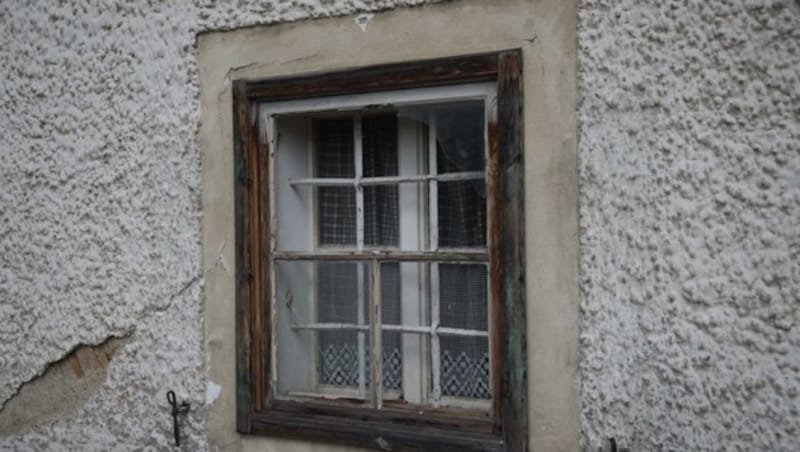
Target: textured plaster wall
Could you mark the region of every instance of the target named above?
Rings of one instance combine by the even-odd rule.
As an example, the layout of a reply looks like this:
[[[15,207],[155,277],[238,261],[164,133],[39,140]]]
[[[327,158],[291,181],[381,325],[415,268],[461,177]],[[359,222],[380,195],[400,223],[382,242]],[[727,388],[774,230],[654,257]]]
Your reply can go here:
[[[235,2],[190,1],[152,2],[96,2],[0,1],[0,407],[17,394],[24,383],[35,378],[78,346],[99,344],[112,336],[130,337],[112,359],[104,382],[79,410],[60,420],[22,434],[0,438],[0,450],[115,450],[168,449],[173,439],[165,393],[169,388],[192,404],[184,439],[188,451],[206,448],[205,420],[206,384],[202,356],[202,281],[206,271],[222,271],[220,267],[200,268],[200,166],[196,143],[198,113],[195,41],[198,32],[422,3],[414,0],[382,1],[339,0]]]
[[[797,450],[800,427],[800,326],[798,320],[800,301],[800,4],[795,1],[614,1],[584,0],[579,15],[580,88],[581,266],[582,273],[581,392],[583,437],[585,445],[598,445],[603,438],[615,436],[619,444],[637,450]]]
[[[792,1],[582,1],[579,31],[582,104],[580,109],[582,305],[581,394],[584,445],[596,446],[608,435],[635,449],[792,449],[798,432],[800,261],[800,34],[800,6]],[[199,157],[195,145],[198,113],[194,39],[198,32],[417,4],[423,1],[314,0],[243,2],[97,2],[62,5],[49,2],[0,2],[0,404],[79,345],[99,344],[111,336],[130,336],[111,361],[104,383],[74,415],[26,433],[0,439],[0,450],[121,450],[169,448],[172,432],[164,393],[171,388],[194,406],[186,424],[188,450],[205,449],[206,374],[202,360],[201,294],[204,275],[226,267],[201,268],[199,254]]]
[[[196,124],[196,90],[192,85],[193,6],[182,1],[148,6],[117,2],[29,2],[0,2],[0,217],[0,403],[5,403],[26,382],[81,344],[97,344],[112,336],[130,336],[130,340],[112,359],[103,386],[72,416],[24,434],[0,439],[0,450],[123,450],[150,446],[166,448],[171,434],[165,392],[171,388],[198,407],[205,387],[201,372],[198,245],[199,168],[194,143]],[[202,417],[195,411],[189,419],[190,443],[203,444]]]

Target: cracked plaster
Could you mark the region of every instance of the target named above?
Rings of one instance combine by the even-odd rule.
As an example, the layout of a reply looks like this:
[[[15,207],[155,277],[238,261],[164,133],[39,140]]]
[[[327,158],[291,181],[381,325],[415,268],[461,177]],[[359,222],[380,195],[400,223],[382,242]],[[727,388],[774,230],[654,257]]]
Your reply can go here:
[[[799,7],[788,1],[648,2],[583,0],[580,15],[579,38],[582,104],[580,108],[581,242],[582,295],[581,397],[584,444],[594,446],[610,435],[634,450],[744,448],[790,449],[798,428],[798,347],[797,306],[800,301],[797,214],[800,201],[798,150]],[[99,450],[168,449],[172,434],[165,393],[170,388],[192,403],[186,438],[190,450],[203,450],[206,389],[201,352],[201,270],[199,262],[199,164],[195,141],[198,112],[194,41],[200,32],[415,5],[423,1],[324,0],[224,2],[182,0],[168,3],[87,1],[77,5],[0,2],[0,258],[0,402],[75,346],[132,330],[131,342],[112,360],[103,386],[76,415],[23,435],[0,439],[0,450]]]
[[[106,376],[106,368],[117,350],[125,344],[127,337],[112,337],[99,344],[81,344],[60,360],[49,365],[43,374],[21,385],[15,393],[0,406],[0,436],[7,436],[31,430],[63,417],[72,416],[102,384]]]

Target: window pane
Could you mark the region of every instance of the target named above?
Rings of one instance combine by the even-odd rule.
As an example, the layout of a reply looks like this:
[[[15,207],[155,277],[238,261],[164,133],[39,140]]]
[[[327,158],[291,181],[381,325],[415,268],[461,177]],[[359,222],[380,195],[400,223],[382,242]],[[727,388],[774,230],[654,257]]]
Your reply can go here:
[[[445,336],[440,339],[440,346],[442,351],[441,366],[441,377],[442,395],[447,396],[482,399],[491,398],[491,393],[489,380],[490,366],[488,351],[488,339],[483,337],[463,337]]]
[[[400,263],[383,263],[380,268],[381,276],[381,310],[383,323],[396,325],[402,323],[400,297]],[[400,332],[382,332],[383,378],[383,388],[391,390],[400,390],[402,386],[402,349]]]
[[[484,111],[482,102],[463,102],[437,107],[436,115],[437,172],[441,174],[459,172],[484,171],[485,165]],[[467,247],[484,246],[486,242],[486,189],[484,180],[469,180],[465,181],[441,182],[438,185],[439,247]]]
[[[316,133],[316,149],[317,177],[347,177],[351,178],[355,176],[354,161],[353,132],[353,121],[351,117],[342,119],[318,119],[314,121],[314,129]]]
[[[394,114],[387,115],[365,116],[362,121],[363,149],[363,177],[397,176],[398,172],[398,155],[397,120]],[[397,246],[399,241],[398,224],[398,187],[394,186],[364,186],[365,216],[365,245],[370,246]]]
[[[487,331],[488,327],[488,307],[487,268],[485,264],[450,264],[440,263],[439,267],[440,309],[440,326]]]
[[[369,262],[276,261],[275,265],[277,302],[278,386],[278,395],[290,396],[294,393],[327,393],[368,398],[369,393],[359,393],[360,373],[360,356],[363,361],[365,389],[370,387],[370,282],[371,278]],[[383,263],[381,267],[381,295],[382,321],[388,324],[398,324],[401,319],[399,263]],[[383,386],[385,390],[398,391],[402,389],[402,365],[401,332],[383,332],[382,336],[383,374]],[[356,330],[357,325],[363,325],[362,331]]]
[[[461,181],[438,182],[438,221],[439,243],[440,247],[478,247],[486,245],[486,188],[484,180],[467,180]]]
[[[337,323],[368,324],[368,310],[361,310],[362,322],[359,322],[358,303],[359,298],[368,299],[368,289],[365,265],[356,263],[318,263],[317,268],[317,323]],[[341,330],[319,331],[319,383],[324,384],[358,387],[359,383],[359,355],[358,332]],[[362,283],[361,292],[357,286],[360,278]],[[361,271],[361,277],[357,274]]]
[[[278,251],[309,251],[313,245],[311,240],[318,233],[316,223],[312,222],[312,213],[316,200],[316,191],[306,186],[292,187],[288,181],[313,177],[315,168],[311,165],[311,123],[307,117],[297,116],[275,118],[276,132],[282,138],[275,143],[274,166],[275,235]]]
[[[369,398],[371,382],[370,311],[370,262],[339,262],[277,262],[278,320],[277,324],[279,395],[321,392],[337,396]],[[362,112],[360,137],[353,136],[355,118],[305,119],[306,128],[313,132],[313,142],[300,143],[298,149],[313,149],[314,164],[298,165],[295,177],[356,178],[356,163],[362,164],[364,178],[485,171],[485,125],[483,100],[405,107],[398,113]],[[363,245],[372,248],[424,249],[429,238],[430,213],[437,216],[438,247],[486,247],[486,182],[480,174],[474,179],[372,186],[363,186]],[[427,403],[431,390],[457,405],[453,398],[486,399],[491,397],[488,337],[448,334],[431,335],[431,331],[417,328],[414,332],[386,331],[381,332],[382,382],[385,399],[408,396],[409,403]],[[386,261],[380,265],[381,322],[386,325],[426,326],[436,318],[440,327],[488,332],[487,264],[403,264]],[[316,219],[309,219],[307,229],[293,234],[313,244],[353,247],[357,245],[356,189],[352,186],[318,187],[307,189],[309,202],[290,204],[282,212],[295,205],[306,216],[314,203]],[[437,188],[437,208],[430,212],[428,194],[431,187]],[[295,302],[283,305],[285,285],[291,284]],[[355,162],[356,137],[361,139],[361,162]],[[291,188],[285,198],[291,202],[302,189]],[[432,278],[436,278],[438,290],[430,292]],[[438,312],[430,310],[435,300]],[[401,243],[401,221],[405,237]]]
[[[277,330],[273,337],[277,344],[278,395],[285,396],[294,391],[312,391],[314,337],[313,331],[293,329],[296,324],[311,323],[310,300],[312,296],[313,273],[309,264],[302,262],[275,262],[273,266],[275,273],[277,301],[276,306]]]
[[[360,297],[363,301],[363,324],[369,325],[370,300],[371,294],[369,284],[370,278],[368,265],[363,263],[319,263],[318,268],[318,323],[358,323],[359,318],[357,301]],[[320,356],[320,383],[341,386],[358,386],[358,332],[341,331],[323,331],[319,332]],[[400,298],[399,263],[386,263],[381,265],[381,300],[382,322],[389,324],[397,324],[401,321]],[[383,332],[382,336],[383,376],[383,385],[385,389],[399,390],[402,386],[402,363],[400,333],[394,332]],[[364,340],[366,352],[365,356],[366,386],[370,387],[370,342],[368,332]],[[362,292],[358,291],[359,278],[363,283]]]
[[[316,172],[318,177],[343,178],[354,178],[353,122],[351,118],[345,119],[319,119],[314,121],[316,156]],[[356,241],[356,217],[355,194],[354,187],[319,187],[318,192],[318,207],[319,245],[354,245]]]
[[[485,166],[484,111],[483,103],[478,101],[447,104],[436,107],[437,170],[439,174],[446,173],[476,171],[483,171]]]
[[[487,269],[486,265],[439,264],[440,310],[440,326],[473,330],[488,331],[488,302]],[[441,354],[441,373],[440,378],[443,396],[475,398],[490,398],[488,337],[476,337],[442,336],[440,340]]]
[[[352,262],[277,261],[275,265],[276,273],[276,292],[278,363],[278,395],[290,397],[294,393],[330,393],[352,397],[359,396],[366,398],[367,394],[359,392],[361,369],[360,362],[364,363],[364,382],[368,382],[369,332],[369,313],[367,304],[369,299],[369,268],[366,262]]]

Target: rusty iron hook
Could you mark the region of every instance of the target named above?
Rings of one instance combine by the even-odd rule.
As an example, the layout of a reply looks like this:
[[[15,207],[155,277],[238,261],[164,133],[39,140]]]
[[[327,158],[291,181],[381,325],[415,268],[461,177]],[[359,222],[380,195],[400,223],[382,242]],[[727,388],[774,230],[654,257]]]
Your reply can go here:
[[[178,448],[180,445],[180,433],[178,420],[178,416],[188,413],[190,406],[188,402],[183,402],[179,405],[177,404],[176,397],[174,391],[170,390],[167,393],[167,399],[172,408],[171,413],[173,420],[173,428],[174,434],[175,444]]]

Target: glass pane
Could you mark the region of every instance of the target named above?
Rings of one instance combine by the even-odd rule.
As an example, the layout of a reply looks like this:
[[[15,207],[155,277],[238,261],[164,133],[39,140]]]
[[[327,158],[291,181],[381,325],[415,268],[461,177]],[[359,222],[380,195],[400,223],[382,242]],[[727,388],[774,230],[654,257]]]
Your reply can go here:
[[[366,273],[366,265],[355,263],[318,263],[317,268],[318,275],[317,298],[317,323],[333,323],[368,324],[368,310],[364,309],[365,303],[359,316],[358,301],[368,300],[368,279]],[[358,332],[342,330],[319,331],[319,382],[323,384],[358,387],[359,383],[359,353]],[[357,287],[360,279],[362,286],[360,291]]]
[[[371,293],[369,285],[370,277],[368,264],[363,263],[319,263],[318,268],[318,323],[348,323],[369,324],[370,301]],[[358,364],[358,332],[340,330],[338,331],[323,331],[319,333],[320,355],[320,383],[343,386],[358,386],[359,381]],[[389,324],[397,324],[400,320],[400,296],[399,265],[395,263],[386,263],[381,265],[381,299],[382,321]],[[399,390],[402,386],[402,362],[400,333],[394,332],[382,332],[383,380],[383,388]],[[369,334],[364,332],[366,386],[370,387],[370,347]],[[362,322],[358,321],[359,317],[357,300],[363,299]],[[363,284],[362,291],[358,291],[359,280]]]
[[[395,114],[364,116],[362,122],[363,148],[363,177],[398,176],[398,156],[397,119]],[[370,246],[397,246],[399,241],[398,222],[398,189],[396,185],[386,186],[364,186],[365,215],[365,245]]]
[[[487,269],[486,265],[439,264],[440,310],[440,326],[473,330],[488,331],[488,300]],[[487,337],[464,337],[443,335],[440,339],[441,355],[441,373],[440,378],[443,396],[474,398],[487,398],[491,397],[489,375],[490,363]]]
[[[440,106],[436,110],[436,120],[437,170],[439,174],[462,172],[485,171],[484,111],[482,102],[465,102]],[[439,247],[467,247],[484,246],[486,242],[486,193],[485,180],[481,179],[438,183]]]
[[[387,324],[400,324],[402,320],[400,293],[400,263],[382,263],[381,268],[381,301],[382,323]],[[393,390],[400,390],[402,386],[402,349],[400,332],[382,332],[382,345],[383,367],[382,372],[384,389]]]
[[[436,119],[437,165],[439,174],[456,172],[483,171],[485,167],[484,110],[483,102],[477,101],[446,104],[435,107]]]
[[[440,263],[439,267],[440,309],[440,326],[486,331],[488,326],[488,302],[487,266],[483,264],[450,264]]]
[[[472,100],[428,105],[406,106],[399,109],[398,114],[404,121],[410,120],[424,126],[417,133],[416,139],[420,150],[419,174],[480,173],[476,178],[463,180],[437,183],[438,247],[486,247],[486,187],[484,173],[486,164],[485,110],[483,100]],[[427,225],[427,215],[419,215],[420,225]],[[429,165],[428,159],[435,153],[435,165]],[[404,142],[402,134],[399,140],[408,146],[411,141],[407,136]],[[429,148],[435,143],[435,150]]]
[[[362,360],[365,389],[370,387],[370,284],[370,265],[364,262],[277,261],[275,265],[277,304],[277,329],[275,337],[278,347],[278,396],[314,393],[324,393],[367,398],[369,393],[359,393]],[[388,324],[398,324],[401,319],[399,263],[386,263],[381,265],[381,291],[382,321]],[[402,363],[401,332],[383,332],[382,337],[383,375],[382,379],[385,390],[402,390]],[[356,330],[356,325],[363,325],[363,330]]]
[[[305,117],[292,116],[276,118],[277,133],[282,138],[277,141],[274,157],[275,171],[275,218],[277,245],[278,249],[284,251],[303,251],[310,250],[312,246],[312,239],[317,233],[316,225],[312,221],[312,209],[314,205],[316,192],[307,186],[291,187],[288,181],[313,177],[311,150],[311,122]]]
[[[362,311],[359,316],[358,299],[369,296],[366,286],[359,290],[357,284],[363,273],[365,282],[369,280],[367,263],[348,262],[277,261],[274,266],[276,274],[276,331],[273,337],[277,344],[278,384],[277,395],[282,396],[316,393],[329,393],[353,397],[367,397],[359,392],[360,356],[367,357],[369,348],[366,339],[369,333],[356,330],[356,325],[368,326],[368,311]],[[336,327],[324,330],[321,326]],[[367,319],[359,323],[360,318]]]
[[[355,190],[351,187],[319,187],[318,191],[319,227],[319,245],[356,245],[356,216]]]
[[[318,119],[314,121],[316,160],[316,177],[331,178],[351,178],[355,176],[353,138],[353,122],[351,118],[344,119]],[[318,192],[318,207],[319,245],[354,245],[356,241],[356,215],[355,192],[353,187],[319,187]]]
[[[353,132],[353,121],[351,117],[342,119],[316,119],[314,122],[317,171],[317,177],[347,177],[351,178],[355,176],[354,161]]]
[[[481,247],[486,245],[486,188],[484,180],[467,180],[461,181],[438,182],[438,221],[439,243],[440,247]]]
[[[443,396],[459,397],[481,399],[491,398],[491,394],[489,378],[490,372],[490,364],[488,352],[488,338],[480,337],[466,337],[444,336],[440,340],[440,346],[442,351],[441,364],[441,383]]]

